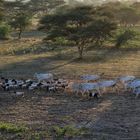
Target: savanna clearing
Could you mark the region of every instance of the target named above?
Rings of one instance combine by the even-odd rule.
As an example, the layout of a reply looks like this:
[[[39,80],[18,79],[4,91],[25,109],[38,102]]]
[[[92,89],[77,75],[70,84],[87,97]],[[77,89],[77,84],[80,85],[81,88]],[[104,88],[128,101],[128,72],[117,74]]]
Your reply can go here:
[[[20,139],[29,140],[27,139],[36,140],[46,140],[50,139],[61,138],[61,136],[65,136],[63,139],[71,138],[76,140],[81,139],[85,140],[89,139],[106,140],[140,140],[140,100],[134,98],[133,94],[129,93],[119,93],[119,95],[112,93],[107,94],[102,96],[98,101],[93,99],[89,100],[85,100],[66,93],[55,93],[55,94],[38,91],[34,93],[27,92],[24,97],[17,98],[13,95],[8,93],[0,92],[0,139],[3,140],[22,140]],[[140,76],[140,52],[139,48],[128,48],[112,49],[114,48],[94,49],[85,51],[83,60],[77,60],[77,51],[75,47],[64,47],[60,46],[56,49],[52,46],[46,47],[46,44],[42,43],[43,34],[39,32],[37,37],[30,34],[24,34],[22,40],[12,40],[0,42],[0,74],[9,78],[26,78],[24,79],[32,78],[35,72],[50,72],[62,78],[69,79],[77,79],[84,74],[97,74],[104,73],[104,78],[109,79],[115,78],[122,75],[133,75],[139,78]],[[61,128],[62,127],[66,127],[66,131]]]

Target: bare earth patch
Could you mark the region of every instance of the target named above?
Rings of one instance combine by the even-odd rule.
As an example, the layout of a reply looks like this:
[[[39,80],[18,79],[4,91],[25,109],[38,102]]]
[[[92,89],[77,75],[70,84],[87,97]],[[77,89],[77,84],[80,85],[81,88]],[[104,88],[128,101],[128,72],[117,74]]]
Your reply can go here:
[[[129,93],[125,93],[120,95],[111,94],[102,96],[102,98],[97,101],[92,99],[90,100],[84,100],[80,98],[59,93],[58,94],[54,93],[42,93],[38,94],[34,93],[28,93],[22,98],[16,98],[7,93],[0,93],[0,121],[15,123],[20,124],[24,124],[30,128],[34,131],[41,132],[47,131],[53,126],[61,126],[63,127],[67,125],[71,125],[77,128],[88,128],[89,130],[88,134],[82,137],[83,139],[87,137],[89,140],[94,138],[98,140],[103,139],[121,140],[127,139],[125,140],[132,139],[139,139],[140,135],[139,131],[140,131],[140,99],[134,99],[134,96],[130,95]]]

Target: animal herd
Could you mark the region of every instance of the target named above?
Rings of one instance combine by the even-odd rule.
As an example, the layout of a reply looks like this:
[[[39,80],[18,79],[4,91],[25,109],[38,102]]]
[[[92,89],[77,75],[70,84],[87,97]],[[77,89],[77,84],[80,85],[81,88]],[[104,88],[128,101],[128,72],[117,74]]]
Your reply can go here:
[[[51,74],[36,74],[33,76],[37,79],[31,80],[33,79],[25,79],[27,80],[23,79],[18,80],[16,79],[8,79],[4,77],[1,77],[0,82],[0,86],[1,90],[6,91],[14,91],[17,95],[24,94],[24,92],[19,92],[19,91],[23,90],[22,91],[26,90],[33,91],[39,89],[37,90],[41,90],[43,89],[48,92],[52,91],[55,92],[61,89],[63,90],[67,85],[68,87],[68,85],[67,81],[63,79],[53,78],[53,75]]]
[[[42,90],[42,89],[48,92],[54,91],[52,92],[64,91],[71,92],[77,94],[81,94],[82,96],[95,97],[97,98],[103,94],[101,93],[107,92],[109,88],[110,91],[120,94],[118,93],[123,92],[119,90],[128,91],[129,91],[134,94],[138,97],[140,93],[140,79],[138,79],[134,76],[122,76],[112,80],[104,80],[102,77],[103,74],[99,75],[82,75],[78,81],[74,80],[68,80],[56,78],[53,77],[55,76],[51,73],[35,73],[34,76],[34,80],[30,79],[19,79],[21,80],[13,79],[8,79],[4,77],[1,77],[0,82],[0,86],[1,90],[6,91],[13,91],[17,94],[15,95],[23,95],[25,89],[31,91],[37,90]],[[22,92],[20,91],[23,90]]]

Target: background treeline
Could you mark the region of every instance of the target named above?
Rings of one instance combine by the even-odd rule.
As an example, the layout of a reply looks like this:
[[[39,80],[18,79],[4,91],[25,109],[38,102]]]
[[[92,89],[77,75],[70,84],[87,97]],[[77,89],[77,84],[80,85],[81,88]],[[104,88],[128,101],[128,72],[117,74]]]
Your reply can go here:
[[[140,18],[140,2],[129,3],[113,2],[104,3],[101,5],[96,6],[92,5],[93,6],[86,5],[80,4],[82,5],[70,5],[66,4],[63,0],[31,0],[25,3],[24,0],[17,0],[12,2],[0,0],[0,39],[10,39],[10,32],[18,32],[18,39],[22,38],[22,33],[27,29],[31,29],[40,30],[46,33],[47,35],[44,41],[49,44],[62,45],[76,46],[78,49],[79,57],[82,58],[84,50],[92,46],[97,47],[109,46],[120,47],[135,38],[139,40],[138,36],[139,32]]]

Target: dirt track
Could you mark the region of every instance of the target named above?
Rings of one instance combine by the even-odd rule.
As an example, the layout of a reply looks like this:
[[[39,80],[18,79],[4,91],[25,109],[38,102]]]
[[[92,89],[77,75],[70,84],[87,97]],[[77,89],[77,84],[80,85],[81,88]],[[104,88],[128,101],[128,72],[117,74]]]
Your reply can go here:
[[[15,123],[21,123],[25,124],[30,127],[34,130],[41,131],[48,130],[51,126],[56,125],[63,126],[72,124],[76,127],[84,127],[89,128],[90,132],[84,139],[93,139],[98,140],[102,139],[109,140],[140,140],[140,99],[135,99],[133,95],[127,93],[119,95],[111,94],[105,95],[97,101],[92,99],[90,100],[81,100],[80,98],[74,97],[65,94],[51,94],[49,95],[45,93],[41,93],[40,95],[34,94],[28,94],[23,98],[14,98],[5,93],[0,93],[0,121],[3,121]]]

